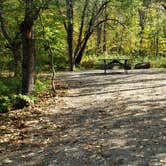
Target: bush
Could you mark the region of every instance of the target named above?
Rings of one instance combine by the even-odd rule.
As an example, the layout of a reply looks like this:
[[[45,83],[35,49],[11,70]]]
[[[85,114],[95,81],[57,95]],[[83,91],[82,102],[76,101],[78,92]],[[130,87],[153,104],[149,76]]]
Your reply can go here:
[[[11,99],[7,96],[3,96],[1,97],[0,98],[0,113],[4,113],[9,111],[11,108],[11,104],[12,106],[11,101]]]
[[[10,94],[15,94],[20,92],[21,90],[21,83],[20,79],[14,78],[10,78],[11,77],[7,78],[1,78],[0,85],[0,95],[3,95],[8,96]]]
[[[85,68],[85,69],[89,69],[94,67],[95,65],[95,64],[94,60],[87,60],[89,61],[85,61],[81,63],[81,66]]]
[[[47,90],[47,83],[44,81],[45,82],[41,82],[41,81],[37,79],[35,83],[35,92],[38,93],[43,92]]]
[[[18,95],[14,95],[12,98],[12,108],[15,109],[21,109],[25,107],[27,107],[31,104],[34,103],[34,97],[24,95],[20,94]]]
[[[97,60],[97,56],[95,55],[85,55],[83,58],[81,63],[81,67],[85,68],[86,69],[94,68],[96,64]]]
[[[9,94],[10,91],[7,85],[2,81],[0,81],[0,95],[5,95]]]

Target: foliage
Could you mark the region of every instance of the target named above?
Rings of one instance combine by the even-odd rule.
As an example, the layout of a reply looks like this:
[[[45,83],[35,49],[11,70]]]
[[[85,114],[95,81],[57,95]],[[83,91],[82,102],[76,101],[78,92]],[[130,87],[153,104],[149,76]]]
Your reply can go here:
[[[0,113],[3,113],[8,112],[11,108],[12,103],[11,105],[11,99],[7,96],[1,96],[0,99]]]
[[[13,95],[12,98],[12,105],[13,109],[21,109],[25,107],[28,107],[29,105],[34,103],[34,97],[20,94],[16,95]]]
[[[9,77],[5,78],[7,77],[2,77],[0,81],[0,95],[8,95],[19,93],[21,89],[21,86],[20,79],[16,78]]]
[[[48,90],[48,86],[47,88],[48,84],[47,86],[47,81],[42,81],[38,79],[37,79],[35,83],[35,93],[40,93]]]
[[[4,84],[4,82],[0,81],[0,95],[4,95],[9,93],[9,89],[7,85]]]
[[[34,103],[34,100],[35,98],[31,96],[21,95],[23,94],[17,94],[19,95],[7,96],[1,96],[0,99],[0,113],[4,113],[14,109],[14,110],[17,109],[21,109],[30,105]]]
[[[100,58],[126,57],[131,59],[132,66],[142,61],[151,62],[151,67],[157,68],[162,67],[166,67],[165,53],[166,51],[166,24],[165,9],[161,1],[149,1],[129,0],[125,1],[121,0],[114,1],[110,0],[108,4],[99,13],[99,9],[106,0],[82,0],[78,1],[73,1],[73,56],[81,55],[82,59],[80,68],[86,69],[95,68],[101,64]],[[41,8],[41,11],[38,17],[34,19],[35,55],[35,66],[37,73],[45,72],[51,72],[51,55],[53,55],[54,66],[56,71],[69,69],[69,62],[67,42],[67,33],[65,25],[67,22],[67,9],[68,9],[64,0],[42,0],[44,1],[37,0],[32,2],[33,12],[37,9]],[[7,33],[11,40],[10,42],[6,39],[2,31],[2,25],[0,31],[0,78],[0,95],[9,96],[15,95],[21,93],[21,79],[8,77],[10,75],[5,73],[11,73],[15,72],[16,64],[11,45],[13,44],[17,50],[16,44],[21,42],[20,24],[23,21],[26,7],[26,1],[7,0],[0,3],[0,14],[4,17],[0,19],[0,25],[4,22]],[[47,83],[42,80],[36,80],[35,91],[38,93],[47,90]],[[140,45],[140,34],[141,30],[140,21],[139,10],[145,11],[144,26],[142,34],[142,45]],[[142,49],[144,56],[140,58],[140,50]]]
[[[34,103],[35,97],[23,95],[19,94],[21,93],[20,88],[21,90],[21,86],[20,82],[21,82],[18,78],[2,77],[0,83],[0,112],[6,112],[12,109],[20,109],[28,106]],[[35,87],[35,95],[42,93],[49,90],[50,79],[41,79],[41,77],[39,81],[39,79],[36,80]]]

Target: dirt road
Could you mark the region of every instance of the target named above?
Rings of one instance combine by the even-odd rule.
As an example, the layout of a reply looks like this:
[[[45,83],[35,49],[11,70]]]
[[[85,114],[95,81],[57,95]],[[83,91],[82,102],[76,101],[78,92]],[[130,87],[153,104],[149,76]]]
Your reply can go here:
[[[79,166],[90,165],[95,166],[99,165],[110,166],[166,166],[166,70],[157,70],[133,70],[128,72],[128,74],[124,74],[123,71],[112,71],[105,75],[100,71],[75,72],[71,73],[57,73],[57,79],[67,83],[69,88],[67,95],[59,98],[63,103],[49,105],[48,108],[50,111],[49,117],[47,117],[47,121],[51,122],[50,136],[48,135],[45,139],[49,139],[51,140],[47,147],[39,148],[39,147],[21,150],[10,154],[6,157],[12,162],[7,163],[13,165],[19,161],[19,165],[60,165]],[[33,153],[28,151],[28,150],[33,151]]]

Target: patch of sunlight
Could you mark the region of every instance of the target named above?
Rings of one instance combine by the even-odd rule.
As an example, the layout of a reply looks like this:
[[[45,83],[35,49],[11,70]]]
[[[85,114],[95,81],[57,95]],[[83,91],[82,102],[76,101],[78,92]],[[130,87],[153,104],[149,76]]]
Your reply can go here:
[[[127,116],[134,114],[131,112],[124,112],[126,113],[122,113],[121,116],[126,116],[129,115]]]
[[[128,145],[127,147],[127,145],[123,147],[124,150],[127,149],[135,148],[137,146],[135,145],[129,145],[131,146]]]
[[[112,129],[112,131],[114,134],[115,135],[125,135],[127,133],[132,131],[134,129],[130,128],[128,129]],[[127,127],[125,126],[120,126],[123,127]]]
[[[35,153],[31,152],[32,153],[27,154],[27,157],[30,157],[35,156]]]
[[[2,162],[5,164],[9,164],[13,162],[11,159],[7,158],[5,158]]]
[[[111,141],[110,139],[108,143],[111,145],[113,144],[114,145],[118,147],[125,146],[127,142],[127,140],[123,139],[111,139]]]
[[[144,105],[141,105],[137,104],[139,105],[133,104],[135,105],[132,104],[127,106],[127,110],[131,111],[132,109],[132,111],[137,110],[135,111],[139,110],[142,111],[146,111],[150,108],[149,107]]]
[[[148,114],[145,112],[140,112],[133,115],[134,116],[142,116]]]
[[[162,121],[166,121],[166,117],[161,119]]]
[[[70,152],[78,151],[78,148],[76,147],[71,147],[73,148],[69,147],[67,148],[65,148],[64,151],[69,151],[67,152],[71,151]]]
[[[156,156],[160,161],[162,164],[166,164],[166,153],[159,153],[161,154],[157,154]]]

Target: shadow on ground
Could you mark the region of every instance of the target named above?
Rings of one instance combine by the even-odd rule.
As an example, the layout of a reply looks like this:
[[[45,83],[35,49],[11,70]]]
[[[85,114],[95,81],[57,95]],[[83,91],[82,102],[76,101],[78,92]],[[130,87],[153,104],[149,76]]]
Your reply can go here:
[[[166,95],[164,92],[166,89],[166,73],[154,71],[153,72],[141,74],[133,73],[125,75],[121,75],[117,74],[104,76],[100,74],[92,73],[89,76],[88,73],[75,75],[71,79],[71,75],[59,76],[59,79],[63,78],[64,81],[67,81],[71,90],[68,95],[64,100],[69,102],[69,103],[61,107],[59,112],[53,112],[47,115],[47,119],[45,123],[50,123],[45,133],[45,137],[42,141],[50,140],[50,142],[47,146],[41,147],[29,147],[29,144],[24,143],[17,152],[9,153],[7,156],[10,162],[5,165],[67,165],[71,166],[76,165],[98,165],[119,166],[123,165],[142,166],[166,165]],[[41,136],[36,134],[35,141]]]

